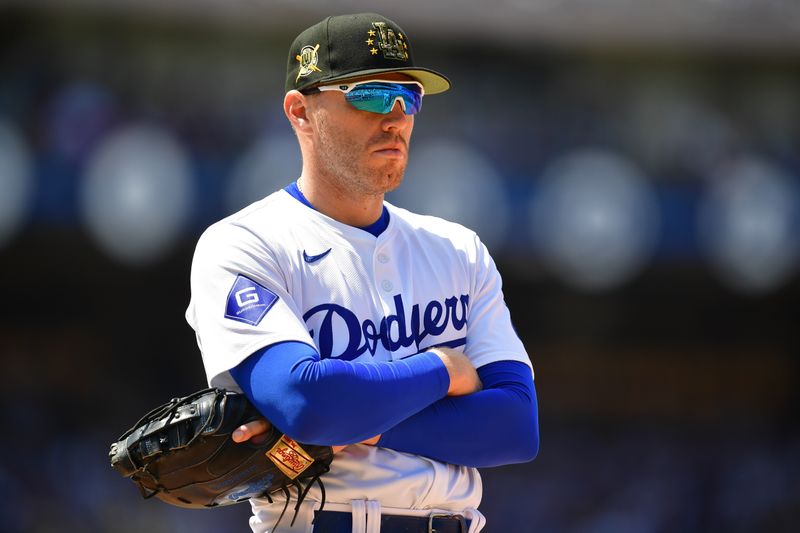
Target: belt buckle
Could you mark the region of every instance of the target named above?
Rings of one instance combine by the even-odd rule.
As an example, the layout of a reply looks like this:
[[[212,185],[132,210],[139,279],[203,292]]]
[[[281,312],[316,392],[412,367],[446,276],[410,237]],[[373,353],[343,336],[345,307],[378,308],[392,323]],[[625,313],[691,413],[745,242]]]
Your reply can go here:
[[[467,533],[468,530],[464,516],[460,514],[454,513],[449,514],[447,513],[434,513],[429,516],[428,525],[427,529],[427,533],[436,533],[436,531],[433,527],[433,522],[435,518],[451,518],[458,519],[459,523],[459,529],[460,533]]]

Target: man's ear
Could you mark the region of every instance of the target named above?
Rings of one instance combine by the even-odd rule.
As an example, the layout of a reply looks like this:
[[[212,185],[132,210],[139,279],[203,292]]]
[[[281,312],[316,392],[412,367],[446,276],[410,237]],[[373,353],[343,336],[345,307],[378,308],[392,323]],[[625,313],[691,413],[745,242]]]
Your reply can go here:
[[[299,133],[307,131],[309,127],[309,122],[307,114],[307,97],[295,89],[286,93],[284,100],[284,111],[294,130]]]

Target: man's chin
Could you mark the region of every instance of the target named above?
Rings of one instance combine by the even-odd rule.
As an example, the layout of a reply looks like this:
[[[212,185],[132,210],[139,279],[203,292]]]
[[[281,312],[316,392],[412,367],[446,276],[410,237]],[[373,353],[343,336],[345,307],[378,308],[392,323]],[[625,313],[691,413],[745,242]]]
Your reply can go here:
[[[387,193],[396,190],[402,183],[404,177],[405,165],[401,170],[394,170],[386,172],[383,175],[382,188],[384,193]]]
[[[397,189],[401,185],[403,177],[401,175],[400,177],[388,185],[384,193],[388,193],[393,191]]]

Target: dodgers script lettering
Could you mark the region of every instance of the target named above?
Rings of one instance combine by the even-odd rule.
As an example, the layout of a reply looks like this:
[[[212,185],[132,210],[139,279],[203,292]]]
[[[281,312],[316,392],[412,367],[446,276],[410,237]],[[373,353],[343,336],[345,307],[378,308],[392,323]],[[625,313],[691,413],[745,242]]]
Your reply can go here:
[[[455,331],[462,331],[467,323],[469,300],[469,295],[454,296],[447,298],[442,302],[434,300],[425,305],[422,311],[419,304],[413,304],[408,322],[401,294],[394,295],[395,313],[381,319],[377,324],[371,319],[360,320],[352,311],[338,304],[328,303],[315,306],[302,316],[306,323],[320,315],[322,316],[316,335],[313,329],[308,332],[316,339],[321,358],[335,357],[344,360],[352,360],[367,352],[374,356],[379,342],[383,348],[391,352],[414,345],[419,351],[421,342],[429,336],[436,337],[442,334],[451,325]],[[335,335],[346,335],[347,341],[345,349],[339,354],[333,354]],[[345,328],[334,326],[335,317]]]

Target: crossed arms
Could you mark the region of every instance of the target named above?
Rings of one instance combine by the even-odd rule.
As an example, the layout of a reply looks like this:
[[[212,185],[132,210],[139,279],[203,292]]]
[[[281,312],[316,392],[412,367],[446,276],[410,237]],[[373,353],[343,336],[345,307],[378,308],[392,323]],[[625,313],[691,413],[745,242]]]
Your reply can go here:
[[[476,370],[465,355],[450,348],[434,348],[399,361],[363,363],[320,358],[315,349],[303,343],[287,342],[273,345],[256,352],[231,371],[233,378],[265,417],[290,436],[302,442],[335,445],[366,443],[424,456],[459,465],[483,467],[529,461],[537,454],[539,441],[537,404],[532,375],[528,366],[518,361],[500,361],[487,364]],[[245,427],[237,440],[246,440],[266,427],[262,422]]]

